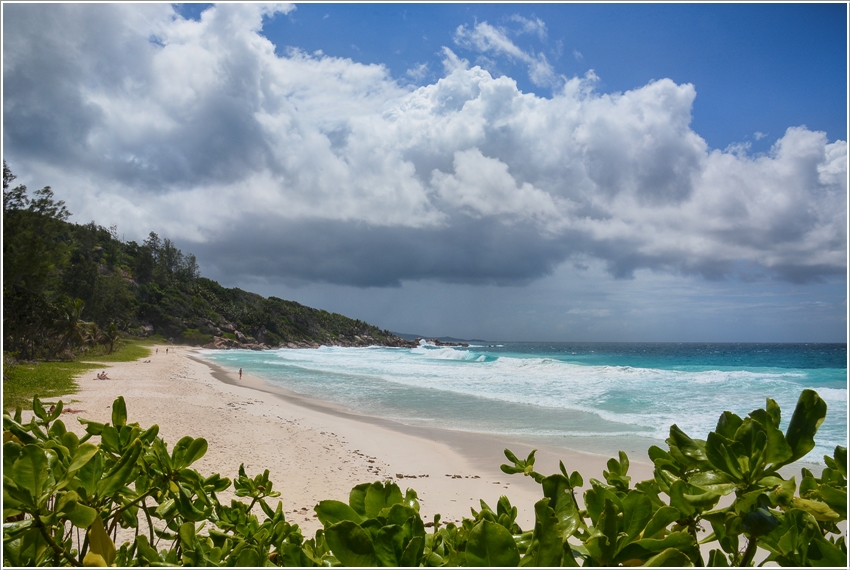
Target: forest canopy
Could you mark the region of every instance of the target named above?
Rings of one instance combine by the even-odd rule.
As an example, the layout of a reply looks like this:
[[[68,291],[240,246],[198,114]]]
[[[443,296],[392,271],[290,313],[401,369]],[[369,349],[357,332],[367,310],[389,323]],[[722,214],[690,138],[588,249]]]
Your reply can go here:
[[[3,292],[4,350],[18,360],[71,358],[90,345],[115,340],[119,334],[145,335],[156,334],[189,344],[208,345],[217,340],[236,346],[270,348],[293,342],[311,345],[363,343],[393,345],[403,341],[392,334],[364,322],[273,297],[267,298],[235,288],[227,288],[201,276],[197,260],[192,253],[185,254],[169,239],[152,232],[140,243],[120,240],[116,226],[104,227],[94,222],[79,224],[69,222],[71,213],[48,186],[30,193],[25,184],[12,185],[16,179],[4,160],[3,171],[4,269]]]

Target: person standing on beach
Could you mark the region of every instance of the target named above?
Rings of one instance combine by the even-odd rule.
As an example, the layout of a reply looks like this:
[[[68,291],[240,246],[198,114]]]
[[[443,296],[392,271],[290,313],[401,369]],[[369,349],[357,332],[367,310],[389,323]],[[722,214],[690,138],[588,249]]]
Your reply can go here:
[[[242,368],[240,368],[239,371],[239,377],[241,381],[242,375]]]

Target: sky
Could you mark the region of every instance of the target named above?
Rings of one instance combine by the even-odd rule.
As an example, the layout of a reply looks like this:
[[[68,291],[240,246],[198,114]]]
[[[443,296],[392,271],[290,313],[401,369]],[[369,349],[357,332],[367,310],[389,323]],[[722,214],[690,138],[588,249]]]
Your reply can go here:
[[[123,239],[141,242],[152,230],[197,256],[202,274],[228,286],[289,299],[409,334],[518,341],[847,342],[847,7],[842,3],[810,4],[160,4],[67,4],[3,3],[3,156],[19,182],[33,190],[49,184],[79,222],[115,226]]]

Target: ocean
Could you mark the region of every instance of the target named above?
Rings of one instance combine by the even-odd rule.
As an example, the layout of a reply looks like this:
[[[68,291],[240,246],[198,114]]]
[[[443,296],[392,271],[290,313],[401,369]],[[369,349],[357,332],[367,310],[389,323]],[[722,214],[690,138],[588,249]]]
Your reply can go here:
[[[782,430],[786,428],[802,389],[815,389],[828,405],[827,417],[815,438],[817,446],[803,461],[823,465],[823,454],[831,455],[836,445],[847,446],[847,344],[629,343],[484,343],[467,347],[442,347],[424,343],[413,349],[372,347],[366,348],[325,347],[309,349],[203,351],[203,356],[212,362],[262,378],[273,385],[359,413],[408,424],[499,435],[521,444],[561,447],[615,456],[621,448],[634,459],[647,460],[646,451],[652,444],[662,446],[674,422],[692,437],[704,439],[724,410],[743,416],[764,405],[767,396],[777,401],[782,411]],[[528,453],[520,444],[514,451]]]

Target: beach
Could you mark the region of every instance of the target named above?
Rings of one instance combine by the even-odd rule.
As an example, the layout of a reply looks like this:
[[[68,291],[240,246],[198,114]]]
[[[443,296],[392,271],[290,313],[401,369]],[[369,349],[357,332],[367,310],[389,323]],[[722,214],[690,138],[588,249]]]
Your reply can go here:
[[[157,346],[150,357],[132,362],[111,364],[106,369],[110,380],[96,380],[94,370],[78,378],[79,392],[61,398],[72,411],[61,416],[68,429],[83,435],[83,426],[74,417],[109,423],[112,403],[119,395],[125,398],[129,422],[138,422],[143,429],[157,423],[160,436],[171,446],[185,435],[208,440],[208,453],[192,466],[205,476],[215,473],[234,479],[241,463],[251,478],[267,469],[275,488],[282,503],[288,521],[299,524],[308,538],[321,526],[312,508],[321,500],[332,499],[347,502],[350,489],[359,483],[392,480],[404,491],[410,487],[418,493],[423,521],[429,523],[438,512],[442,521],[458,521],[480,507],[479,499],[494,508],[500,496],[505,494],[519,511],[517,521],[524,530],[533,528],[533,504],[542,497],[542,488],[529,477],[502,473],[505,446],[523,459],[532,448],[500,437],[436,428],[413,427],[382,419],[348,413],[329,404],[288,393],[247,374],[240,379],[236,371],[204,361],[192,347]],[[561,459],[569,471],[579,470],[588,486],[590,477],[601,479],[608,457],[556,448],[539,448],[535,469],[546,475],[558,472]],[[652,465],[632,457],[630,472],[634,482],[652,478]],[[219,495],[224,503],[235,497],[231,489]]]

